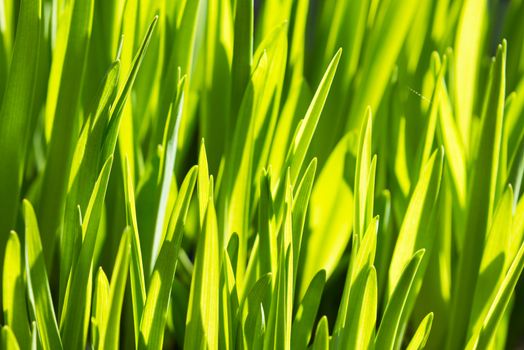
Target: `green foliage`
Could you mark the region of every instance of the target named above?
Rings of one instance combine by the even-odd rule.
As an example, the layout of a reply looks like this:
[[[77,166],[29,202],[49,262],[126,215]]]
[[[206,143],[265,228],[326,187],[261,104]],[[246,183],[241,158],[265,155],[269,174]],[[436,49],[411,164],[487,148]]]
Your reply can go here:
[[[5,349],[313,349],[502,349],[523,346],[522,271],[524,267],[524,1],[376,0],[0,0],[0,259],[1,283],[0,348]]]

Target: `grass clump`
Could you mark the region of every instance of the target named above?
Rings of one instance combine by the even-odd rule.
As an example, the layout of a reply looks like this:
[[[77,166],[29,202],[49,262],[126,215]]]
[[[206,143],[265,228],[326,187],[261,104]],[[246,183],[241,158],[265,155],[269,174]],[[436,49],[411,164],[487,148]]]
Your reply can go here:
[[[524,267],[524,51],[524,1],[306,0],[0,0],[0,236],[2,349],[307,349],[502,349],[523,346],[524,307],[521,274]]]

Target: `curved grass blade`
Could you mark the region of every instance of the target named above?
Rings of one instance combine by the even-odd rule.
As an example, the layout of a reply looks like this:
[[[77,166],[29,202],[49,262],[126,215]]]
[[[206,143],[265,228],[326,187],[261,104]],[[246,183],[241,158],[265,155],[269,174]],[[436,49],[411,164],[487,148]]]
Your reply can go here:
[[[315,321],[326,279],[326,274],[324,270],[320,270],[312,280],[296,312],[295,318],[292,325],[291,336],[291,349],[295,350],[306,349],[313,331],[314,321]]]
[[[287,154],[286,159],[282,168],[284,172],[290,169],[291,183],[294,186],[297,180],[318,122],[336,72],[342,51],[340,48],[331,61],[312,99],[304,118],[298,127],[296,131]],[[278,186],[275,197],[276,208],[279,208],[284,199],[285,189],[283,183]],[[282,175],[281,179],[285,178]]]
[[[433,313],[429,313],[421,322],[418,327],[407,348],[407,350],[422,350],[425,346],[431,330],[433,319]]]
[[[405,306],[422,259],[424,255],[423,249],[416,252],[405,266],[385,309],[380,326],[375,339],[375,348],[382,349],[393,349],[399,340],[398,338],[403,327],[400,321],[404,318]]]
[[[119,93],[115,103],[110,112],[111,117],[105,133],[104,142],[101,155],[101,159],[104,160],[114,153],[121,119],[125,104],[132,88],[150,42],[155,28],[158,21],[158,16],[155,16],[148,28],[145,36],[133,60],[132,67],[122,89]]]
[[[481,349],[486,347],[491,339],[494,335],[497,328],[510,301],[514,289],[518,281],[524,267],[524,243],[521,245],[517,255],[513,261],[492,304],[485,319],[484,320],[482,329],[479,338],[477,348]]]
[[[388,286],[390,295],[395,289],[402,272],[402,266],[404,266],[416,250],[423,248],[429,251],[433,244],[435,230],[429,230],[433,209],[437,200],[440,187],[444,152],[442,148],[433,153],[433,154],[425,165],[422,171],[408,206],[392,256],[389,271],[389,281]],[[424,271],[425,267],[419,270]]]
[[[326,316],[323,316],[320,320],[317,326],[315,334],[314,342],[312,348],[314,350],[328,350],[329,348],[329,335],[328,320]]]

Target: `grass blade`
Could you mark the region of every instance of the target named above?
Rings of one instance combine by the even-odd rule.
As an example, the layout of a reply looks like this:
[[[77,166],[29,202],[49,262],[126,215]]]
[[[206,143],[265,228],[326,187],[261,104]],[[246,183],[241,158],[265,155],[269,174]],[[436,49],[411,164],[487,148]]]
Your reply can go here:
[[[19,207],[21,186],[24,173],[26,155],[32,130],[34,116],[36,112],[29,101],[33,100],[36,83],[41,22],[41,0],[21,1],[16,36],[13,48],[10,69],[7,77],[2,76],[0,86],[5,82],[5,92],[0,92],[3,97],[0,108],[0,196],[2,200],[0,204],[0,252],[0,263],[4,262],[3,256],[10,229],[14,228]],[[7,22],[15,19],[8,14]],[[7,7],[16,5],[6,2]],[[9,34],[9,28],[6,34],[6,39]],[[5,7],[3,1],[1,7]],[[4,22],[0,27],[4,27]],[[1,28],[3,33],[5,28]]]
[[[29,322],[27,316],[27,312],[25,296],[24,270],[22,262],[22,256],[20,243],[17,234],[12,230],[7,241],[2,279],[2,300],[4,321],[8,327],[8,331],[17,339],[17,345],[20,344],[25,349],[29,348],[30,340],[30,335]]]
[[[506,41],[498,48],[496,57],[490,72],[490,76],[483,108],[482,119],[482,124],[477,154],[478,156],[471,180],[471,194],[468,199],[470,204],[468,210],[466,222],[465,242],[471,243],[465,246],[460,259],[452,303],[451,323],[446,346],[453,350],[462,347],[465,341],[464,336],[469,320],[469,310],[473,301],[471,297],[476,284],[487,230],[492,218],[495,196],[503,120],[505,88]]]
[[[62,349],[62,344],[59,333],[52,301],[50,289],[40,239],[40,234],[34,210],[30,202],[23,200],[26,236],[25,251],[25,262],[28,288],[29,300],[30,304],[33,309],[36,321],[39,337],[44,350],[58,349]]]
[[[421,322],[417,329],[408,346],[406,350],[419,350],[424,348],[425,346],[431,330],[433,319],[433,313],[429,313]]]
[[[219,307],[218,303],[219,297],[218,293],[219,287],[219,253],[217,219],[214,204],[213,185],[211,180],[206,216],[197,250],[192,280],[188,311],[186,323],[186,332],[185,336],[184,347],[194,349],[216,348],[218,345],[218,337],[219,327],[218,323]]]

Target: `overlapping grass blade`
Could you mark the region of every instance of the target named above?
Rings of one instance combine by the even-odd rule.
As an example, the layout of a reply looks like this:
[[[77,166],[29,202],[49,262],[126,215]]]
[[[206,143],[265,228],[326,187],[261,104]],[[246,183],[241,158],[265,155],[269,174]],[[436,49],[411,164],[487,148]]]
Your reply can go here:
[[[469,244],[464,246],[459,263],[452,305],[451,321],[447,344],[450,349],[460,348],[465,341],[464,336],[465,330],[469,321],[469,310],[472,304],[471,296],[477,282],[478,273],[488,228],[492,220],[496,189],[504,110],[505,80],[506,45],[505,40],[498,48],[496,58],[492,64],[482,112],[482,124],[480,132],[476,164],[471,177],[471,192],[468,199],[469,205],[466,222],[465,241]]]
[[[399,279],[397,284],[390,297],[382,318],[375,340],[375,347],[382,349],[394,349],[401,335],[404,325],[400,323],[404,317],[405,307],[419,267],[424,255],[424,249],[417,251],[408,262],[405,266]]]
[[[206,216],[202,229],[201,236],[197,249],[193,275],[191,283],[191,290],[186,325],[186,331],[184,343],[184,347],[195,349],[216,348],[218,345],[218,336],[219,326],[218,322],[219,310],[219,296],[218,292],[220,271],[219,258],[218,232],[217,221],[214,203],[213,182],[211,179]]]
[[[90,286],[92,282],[93,257],[99,224],[102,213],[104,200],[113,160],[112,156],[106,161],[94,186],[85,214],[82,219],[82,232],[83,240],[81,249],[77,260],[73,265],[67,286],[60,324],[64,347],[82,347],[86,344],[89,316],[89,311],[91,307],[91,294],[89,290],[85,285]]]
[[[312,280],[297,310],[293,321],[291,333],[291,349],[306,349],[313,331],[314,323],[319,306],[323,290],[325,285],[326,275],[325,271],[321,270],[315,276]]]
[[[34,96],[38,63],[38,55],[39,41],[41,37],[41,0],[22,1],[20,9],[16,35],[12,49],[12,59],[10,50],[8,46],[10,63],[8,77],[3,76],[1,85],[5,84],[5,92],[0,92],[0,161],[0,196],[2,200],[0,204],[0,263],[4,262],[3,256],[9,232],[15,226],[20,201],[19,197],[24,173],[26,155],[33,130],[37,113],[33,108],[32,100]],[[2,36],[6,42],[11,39],[11,30],[14,30],[14,14],[9,10],[14,11],[15,4],[8,1],[2,3],[3,10],[7,11],[7,20],[13,26],[6,29],[5,23],[2,23]]]
[[[26,238],[25,247],[25,262],[29,300],[30,306],[34,313],[40,342],[45,350],[56,349],[62,349],[62,344],[55,315],[51,293],[47,276],[45,261],[40,240],[40,234],[34,210],[30,202],[25,200],[23,204],[24,210]]]
[[[20,242],[16,233],[11,231],[8,238],[5,253],[4,266],[2,280],[2,301],[4,321],[8,327],[7,332],[11,333],[17,339],[17,343],[24,348],[29,348],[30,340],[30,331],[26,305],[23,258],[21,250]]]

